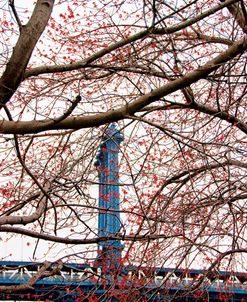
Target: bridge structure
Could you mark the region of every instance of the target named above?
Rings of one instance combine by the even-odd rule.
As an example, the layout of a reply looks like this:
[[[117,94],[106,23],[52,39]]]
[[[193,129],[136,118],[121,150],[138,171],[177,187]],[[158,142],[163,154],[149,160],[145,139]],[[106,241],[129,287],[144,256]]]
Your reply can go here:
[[[202,270],[191,270],[150,267],[140,267],[121,265],[124,246],[120,240],[110,240],[98,242],[98,255],[94,262],[89,264],[67,263],[55,263],[47,268],[47,277],[37,281],[33,286],[19,291],[11,290],[7,293],[0,290],[0,301],[57,301],[61,302],[82,301],[166,301],[191,302],[198,301],[227,301],[242,302],[247,301],[247,273],[216,271],[206,273]],[[97,156],[95,165],[97,169],[99,178],[99,209],[98,220],[98,236],[104,236],[113,235],[119,232],[121,227],[120,212],[119,179],[119,169],[118,156],[123,136],[117,128],[115,124],[111,124],[103,136]],[[0,266],[0,286],[9,286],[13,288],[22,284],[26,284],[39,273],[43,266],[42,263],[15,261],[1,261]],[[60,273],[55,275],[48,273],[58,266]],[[128,299],[128,293],[132,294]]]

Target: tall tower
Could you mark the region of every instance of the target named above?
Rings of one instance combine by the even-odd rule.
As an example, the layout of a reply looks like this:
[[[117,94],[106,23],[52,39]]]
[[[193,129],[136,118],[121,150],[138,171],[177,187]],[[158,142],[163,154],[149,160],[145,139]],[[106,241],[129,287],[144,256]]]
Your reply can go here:
[[[112,123],[104,133],[97,156],[95,166],[97,167],[99,180],[99,202],[98,231],[98,236],[110,236],[118,233],[121,227],[120,215],[119,192],[119,173],[118,154],[120,149],[120,145],[124,138],[117,128],[115,123]],[[105,258],[114,259],[118,262],[121,258],[121,253],[124,246],[120,240],[110,240],[104,241],[98,243],[99,258],[101,259]]]

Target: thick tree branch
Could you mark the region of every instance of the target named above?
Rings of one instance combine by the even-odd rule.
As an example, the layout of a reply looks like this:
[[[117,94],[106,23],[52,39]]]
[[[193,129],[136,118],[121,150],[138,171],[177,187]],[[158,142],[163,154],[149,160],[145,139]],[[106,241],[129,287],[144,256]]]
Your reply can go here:
[[[7,103],[15,92],[19,85],[23,79],[24,72],[29,61],[34,48],[42,33],[46,27],[51,14],[54,3],[54,0],[38,0],[36,4],[32,15],[29,21],[26,25],[22,27],[19,38],[13,50],[12,55],[0,80],[0,109]]]
[[[92,127],[103,125],[103,124],[123,119],[127,116],[132,115],[152,103],[164,97],[173,92],[186,87],[208,76],[212,72],[216,70],[224,64],[243,52],[247,49],[247,39],[246,37],[234,43],[232,46],[204,65],[193,71],[152,91],[140,97],[128,105],[128,107],[124,106],[118,109],[98,114],[87,116],[68,117],[59,123],[51,123],[51,120],[35,121],[20,121],[16,122],[4,120],[0,121],[0,133],[9,134],[22,134],[35,133],[48,130],[69,129],[76,129]],[[236,126],[245,133],[247,133],[247,125],[244,123],[237,122]]]

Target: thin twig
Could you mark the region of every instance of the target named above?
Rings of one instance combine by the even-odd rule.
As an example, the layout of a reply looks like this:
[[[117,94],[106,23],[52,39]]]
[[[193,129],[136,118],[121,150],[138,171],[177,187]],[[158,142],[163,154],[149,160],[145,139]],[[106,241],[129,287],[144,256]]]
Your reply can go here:
[[[20,33],[21,31],[23,26],[18,15],[14,4],[14,0],[9,0],[9,5],[11,8],[13,13],[18,25],[19,29]]]

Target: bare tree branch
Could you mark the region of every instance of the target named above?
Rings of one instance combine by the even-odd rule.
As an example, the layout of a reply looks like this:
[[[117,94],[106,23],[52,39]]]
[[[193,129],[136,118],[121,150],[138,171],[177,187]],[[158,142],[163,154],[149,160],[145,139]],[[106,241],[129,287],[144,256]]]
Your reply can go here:
[[[61,261],[53,263],[51,262],[45,261],[41,267],[35,275],[30,278],[26,284],[14,285],[4,286],[0,286],[0,289],[1,293],[8,293],[21,292],[26,290],[33,289],[36,282],[45,278],[56,275],[59,275],[62,268],[63,264]]]
[[[236,56],[243,53],[247,48],[247,40],[244,36],[244,38],[236,42],[230,47],[212,60],[199,68],[165,85],[160,87],[130,103],[126,113],[126,107],[124,107],[104,113],[88,116],[67,118],[62,121],[51,126],[51,121],[47,120],[27,122],[21,122],[1,121],[0,132],[6,134],[11,133],[20,134],[35,133],[48,130],[69,129],[75,129],[93,127],[116,121],[123,119],[127,115],[132,115],[151,103],[156,101],[177,90],[184,88],[193,83],[208,76],[212,72],[216,70],[224,64],[232,59]],[[245,133],[247,133],[247,126],[243,123],[237,123],[237,126]],[[223,112],[221,115],[224,116]]]
[[[175,33],[197,22],[229,5],[240,0],[228,0],[224,3],[220,4],[209,10],[189,20],[182,22],[177,25],[165,28],[153,28],[147,29],[122,40],[113,44],[109,46],[105,49],[101,50],[85,60],[86,61],[82,61],[69,64],[50,66],[42,66],[34,68],[25,72],[24,78],[27,78],[41,74],[48,73],[66,72],[67,71],[75,70],[87,67],[92,63],[101,58],[107,54],[119,48],[139,40],[147,36],[152,35],[166,35],[170,34]]]
[[[22,24],[20,20],[17,12],[15,7],[14,0],[9,0],[9,6],[10,6],[12,10],[18,25],[19,29],[20,33],[22,29]]]
[[[2,108],[4,104],[6,104],[15,92],[22,80],[25,70],[35,46],[46,26],[50,17],[52,9],[54,4],[54,0],[38,0],[32,15],[29,21],[26,25],[22,27],[19,38],[16,44],[11,57],[2,76],[0,80],[0,95],[1,101],[0,108]]]

